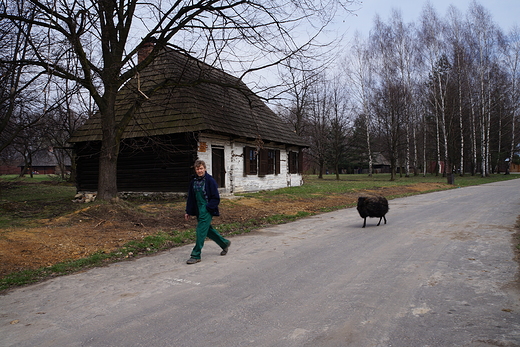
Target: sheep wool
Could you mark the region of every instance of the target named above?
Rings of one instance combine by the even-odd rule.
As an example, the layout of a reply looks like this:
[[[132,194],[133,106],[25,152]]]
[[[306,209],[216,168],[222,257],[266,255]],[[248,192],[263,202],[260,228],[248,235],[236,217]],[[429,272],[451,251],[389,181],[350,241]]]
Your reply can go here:
[[[386,198],[382,196],[361,196],[358,198],[357,209],[360,215],[364,220],[363,229],[366,225],[366,217],[379,217],[380,219],[377,225],[378,227],[380,224],[382,219],[384,219],[385,225],[387,221],[385,216],[389,209],[388,202]]]

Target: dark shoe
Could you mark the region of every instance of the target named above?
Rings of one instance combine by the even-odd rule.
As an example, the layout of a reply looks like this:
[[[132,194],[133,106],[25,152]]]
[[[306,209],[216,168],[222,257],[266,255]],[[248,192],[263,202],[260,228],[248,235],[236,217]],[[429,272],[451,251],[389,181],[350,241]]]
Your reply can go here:
[[[202,261],[200,260],[202,259],[191,258],[185,263],[190,264],[194,264]]]
[[[231,245],[231,241],[229,241],[228,245],[221,251],[220,255],[223,256],[227,254],[230,246]]]

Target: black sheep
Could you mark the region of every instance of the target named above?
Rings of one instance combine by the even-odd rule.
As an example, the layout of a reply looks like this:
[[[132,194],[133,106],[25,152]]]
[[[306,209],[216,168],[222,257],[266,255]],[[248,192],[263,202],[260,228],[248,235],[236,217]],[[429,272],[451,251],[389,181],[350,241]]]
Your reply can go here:
[[[386,225],[386,218],[385,216],[389,209],[388,202],[386,198],[382,196],[362,196],[358,198],[357,209],[360,215],[364,220],[363,229],[366,225],[366,217],[379,217],[380,219],[377,226],[379,226],[383,218]]]

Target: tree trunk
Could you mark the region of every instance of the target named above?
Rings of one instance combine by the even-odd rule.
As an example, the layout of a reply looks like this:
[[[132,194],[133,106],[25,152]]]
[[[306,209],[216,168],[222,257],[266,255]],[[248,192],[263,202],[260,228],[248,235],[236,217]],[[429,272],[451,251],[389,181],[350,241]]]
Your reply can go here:
[[[477,140],[476,142],[477,137],[476,122],[475,107],[473,99],[473,97],[470,97],[471,119],[471,141],[472,163],[471,174],[473,177],[476,173],[477,163]]]
[[[395,157],[392,157],[390,161],[391,163],[391,176],[390,181],[395,181],[396,177],[396,169],[397,161]]]
[[[319,170],[318,177],[319,179],[323,179],[324,163],[325,162],[321,159],[318,160]]]
[[[516,110],[517,106],[515,102],[513,105],[512,117],[511,136],[511,140],[510,151],[509,160],[507,164],[507,167],[506,174],[510,174],[511,163],[512,163],[514,157],[515,145],[515,132],[516,114]],[[514,86],[512,90],[515,90]]]
[[[486,116],[485,121],[486,119],[486,127],[485,125],[486,133],[486,177],[488,177],[489,176],[492,163],[491,162],[491,152],[490,148],[491,144],[490,138],[491,118],[491,93],[488,85],[488,104]]]
[[[512,104],[511,125],[511,140],[509,154],[509,159],[507,163],[506,174],[510,174],[511,165],[513,161],[515,149],[516,140],[515,136],[516,118],[518,106],[517,87],[517,75],[520,53],[518,49],[520,46],[517,44],[513,54],[512,55],[514,58],[511,65],[511,89],[510,96]]]
[[[499,174],[500,172],[501,153],[502,149],[502,113],[500,110],[499,115],[498,135],[498,146],[497,150],[498,154],[497,153],[496,163],[493,172]]]
[[[460,73],[459,76],[458,80],[459,108],[459,113],[460,147],[460,165],[459,163],[460,176],[464,176],[464,138],[463,117],[462,96],[462,82],[460,78]]]
[[[414,176],[417,176],[418,174],[418,146],[417,139],[416,128],[414,124],[413,127],[412,131],[413,147],[413,161],[412,165],[413,165]]]
[[[368,113],[365,113],[365,117],[366,121],[365,120],[366,126],[366,136],[367,148],[369,165],[368,172],[368,176],[372,178],[373,172],[373,161],[372,154],[371,150],[370,137],[369,120]]]
[[[426,147],[427,141],[427,126],[425,116],[423,111],[422,124],[423,122],[423,141],[422,145],[423,149],[423,159],[422,157],[423,165],[423,177],[426,177],[427,169],[427,162],[426,151],[427,145]]]
[[[439,116],[437,111],[435,115],[436,125],[436,147],[437,165],[436,176],[437,176],[442,173],[441,172],[441,166],[442,168],[441,162],[441,158],[440,141]]]
[[[117,185],[117,161],[119,149],[119,141],[114,141],[114,138],[103,138],[99,162],[98,198],[102,200],[110,200],[116,197],[118,192]]]
[[[410,144],[411,146],[410,140],[410,136],[409,131],[410,133],[410,127],[409,120],[407,120],[406,133],[406,146],[405,165],[405,177],[410,177]]]
[[[125,126],[116,123],[115,112],[115,108],[116,92],[107,91],[105,94],[106,106],[102,111],[101,123],[102,125],[102,143],[99,161],[98,192],[97,198],[103,200],[110,200],[117,197],[118,190],[117,185],[117,161],[119,153],[121,139]]]

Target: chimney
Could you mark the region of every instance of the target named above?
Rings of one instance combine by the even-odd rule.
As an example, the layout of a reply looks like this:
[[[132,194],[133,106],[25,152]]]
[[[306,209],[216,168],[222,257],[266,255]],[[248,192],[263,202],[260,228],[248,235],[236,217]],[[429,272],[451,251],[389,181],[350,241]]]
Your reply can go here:
[[[145,40],[142,45],[138,52],[138,64],[142,62],[143,60],[147,58],[154,48],[155,44],[158,40],[156,38],[152,36]]]

